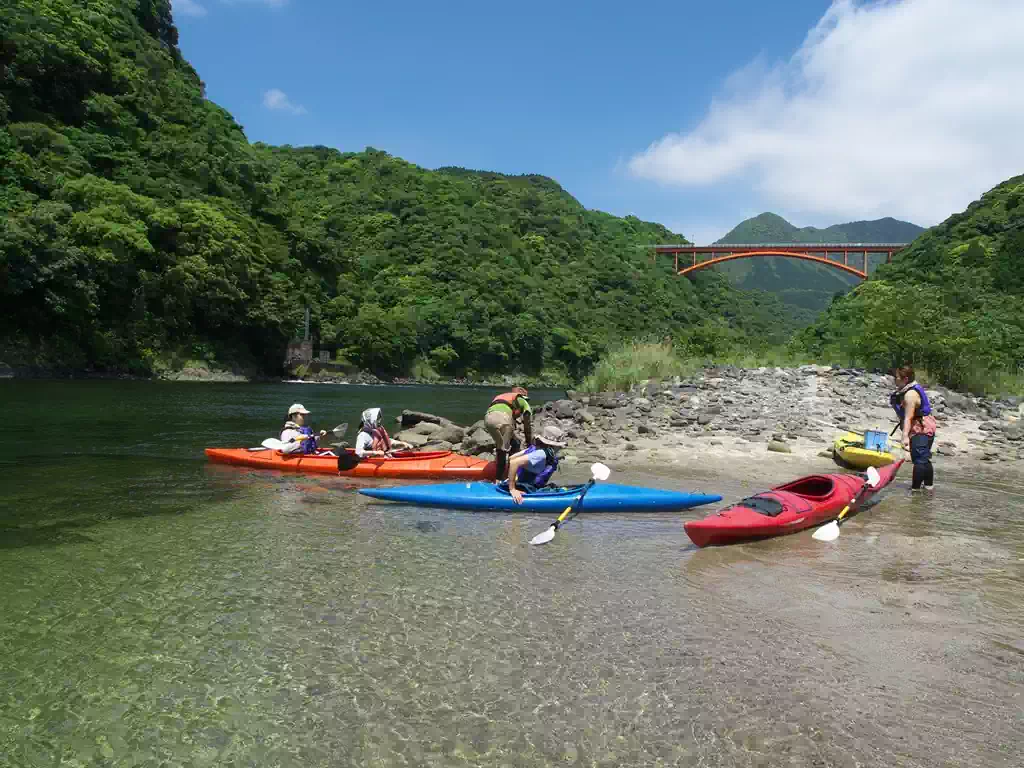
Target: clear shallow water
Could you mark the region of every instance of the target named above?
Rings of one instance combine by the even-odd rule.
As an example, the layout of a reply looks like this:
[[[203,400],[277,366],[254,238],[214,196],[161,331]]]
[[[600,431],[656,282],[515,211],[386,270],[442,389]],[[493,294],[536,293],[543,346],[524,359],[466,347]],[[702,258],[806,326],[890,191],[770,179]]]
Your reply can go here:
[[[1019,475],[940,472],[936,497],[907,499],[908,470],[878,504],[844,524],[839,541],[822,545],[805,533],[749,545],[696,551],[680,524],[710,507],[673,515],[602,515],[570,522],[546,548],[526,544],[550,522],[546,516],[460,513],[385,505],[358,495],[349,479],[292,477],[207,465],[200,450],[207,445],[254,445],[277,429],[281,410],[297,399],[313,411],[318,427],[357,421],[361,408],[380,403],[390,419],[404,406],[441,413],[465,424],[480,417],[492,390],[85,382],[0,382],[6,420],[46,436],[0,452],[0,579],[5,586],[0,623],[0,765],[425,765],[1018,766],[1024,763],[1024,527]],[[766,483],[709,475],[707,467],[688,476],[616,472],[616,481],[715,490],[731,503]]]

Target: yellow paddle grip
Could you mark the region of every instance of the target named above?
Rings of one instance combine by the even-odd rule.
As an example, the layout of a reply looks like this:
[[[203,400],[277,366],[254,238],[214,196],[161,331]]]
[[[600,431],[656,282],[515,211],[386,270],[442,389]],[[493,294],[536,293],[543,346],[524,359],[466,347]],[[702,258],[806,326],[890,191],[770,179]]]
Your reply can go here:
[[[563,522],[566,517],[572,509],[574,505],[570,504],[557,519],[558,524],[559,523]]]

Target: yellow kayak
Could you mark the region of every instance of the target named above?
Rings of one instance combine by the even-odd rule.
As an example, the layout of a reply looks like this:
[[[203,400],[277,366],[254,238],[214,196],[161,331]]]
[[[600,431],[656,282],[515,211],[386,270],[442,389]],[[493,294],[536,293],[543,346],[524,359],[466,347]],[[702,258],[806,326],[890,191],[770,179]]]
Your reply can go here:
[[[835,437],[833,444],[833,450],[835,455],[844,462],[852,467],[863,469],[870,467],[882,467],[890,464],[895,460],[888,450],[883,451],[866,449],[863,436],[850,432]]]

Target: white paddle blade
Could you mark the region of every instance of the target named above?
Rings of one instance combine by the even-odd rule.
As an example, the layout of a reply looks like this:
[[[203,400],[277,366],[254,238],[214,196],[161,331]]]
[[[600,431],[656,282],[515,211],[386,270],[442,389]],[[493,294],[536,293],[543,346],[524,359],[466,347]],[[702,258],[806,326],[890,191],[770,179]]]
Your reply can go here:
[[[543,532],[532,538],[530,542],[531,545],[539,545],[548,543],[555,537],[555,526],[551,525]]]
[[[880,474],[875,467],[869,467],[867,471],[867,482],[872,488],[876,488],[880,484],[881,480]]]
[[[821,526],[812,534],[812,538],[819,541],[833,541],[839,537],[840,533],[840,528],[837,522],[834,520],[825,525]]]
[[[347,422],[339,425],[335,427],[332,431],[333,434],[340,437],[344,435],[347,431],[349,426]]]
[[[591,465],[591,473],[595,480],[602,481],[607,480],[611,472],[610,468],[599,462]]]
[[[284,445],[286,445],[279,440],[274,438],[267,438],[260,444],[265,448],[273,450],[281,450]]]

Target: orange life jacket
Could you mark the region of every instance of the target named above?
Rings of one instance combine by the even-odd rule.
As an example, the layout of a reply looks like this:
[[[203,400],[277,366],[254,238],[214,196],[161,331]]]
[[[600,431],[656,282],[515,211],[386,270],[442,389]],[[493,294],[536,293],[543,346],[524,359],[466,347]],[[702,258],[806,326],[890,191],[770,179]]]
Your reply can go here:
[[[512,411],[513,418],[519,418],[522,414],[522,410],[517,402],[521,395],[514,392],[506,392],[496,396],[491,402],[491,406],[501,403],[509,406]]]

